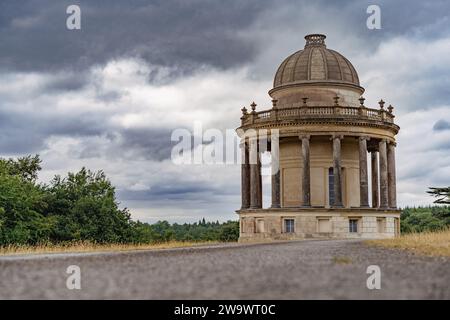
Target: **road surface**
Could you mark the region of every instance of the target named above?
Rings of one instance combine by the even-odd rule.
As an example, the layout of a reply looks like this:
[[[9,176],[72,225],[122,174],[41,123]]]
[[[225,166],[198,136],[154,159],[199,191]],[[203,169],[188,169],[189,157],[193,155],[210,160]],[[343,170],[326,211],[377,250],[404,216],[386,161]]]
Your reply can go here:
[[[34,255],[15,257],[0,257],[0,299],[413,299],[450,299],[450,258],[426,257],[398,250],[369,247],[360,241],[353,240],[304,241],[246,245],[235,244],[207,247],[109,253]],[[366,272],[368,265],[379,265],[381,272],[381,289],[367,290],[366,281],[369,276]],[[69,290],[65,284],[69,275],[65,272],[70,265],[79,265],[81,274],[81,289]]]

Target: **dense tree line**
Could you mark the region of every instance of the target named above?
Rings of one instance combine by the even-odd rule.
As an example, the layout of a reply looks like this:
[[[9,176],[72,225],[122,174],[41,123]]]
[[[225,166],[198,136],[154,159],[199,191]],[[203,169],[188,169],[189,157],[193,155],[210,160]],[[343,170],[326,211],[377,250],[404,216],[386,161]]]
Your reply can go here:
[[[170,225],[166,220],[152,225],[131,220],[129,210],[120,208],[115,195],[115,189],[102,171],[92,172],[84,168],[76,173],[70,173],[65,177],[57,176],[48,184],[41,184],[36,182],[41,162],[38,156],[15,159],[0,159],[0,245],[17,244],[55,243],[70,241],[88,241],[100,243],[149,243],[173,240],[183,240],[202,241],[206,240],[233,241],[237,240],[238,234],[238,223],[232,221],[225,223],[210,223],[203,220],[198,223],[180,225],[176,224]]]
[[[450,206],[437,206],[415,207],[407,207],[402,210],[401,217],[401,231],[406,233],[413,232],[434,231],[441,230],[445,228],[450,228]]]

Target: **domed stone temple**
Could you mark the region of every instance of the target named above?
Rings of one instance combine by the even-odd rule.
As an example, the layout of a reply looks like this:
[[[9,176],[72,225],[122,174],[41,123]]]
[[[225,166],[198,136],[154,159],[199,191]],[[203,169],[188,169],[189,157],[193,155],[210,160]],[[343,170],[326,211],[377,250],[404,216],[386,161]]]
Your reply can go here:
[[[255,102],[242,110],[241,125],[237,130],[241,140],[242,209],[237,210],[240,220],[240,241],[280,240],[314,238],[389,238],[399,234],[400,213],[396,203],[395,136],[400,129],[394,122],[393,107],[380,100],[377,108],[366,107],[363,99],[364,88],[360,86],[358,75],[351,62],[339,53],[326,47],[324,34],[306,35],[305,47],[289,56],[282,62],[275,74],[274,85],[269,94],[272,99],[272,107],[265,110],[258,110]],[[261,154],[271,152],[271,207],[263,208]]]

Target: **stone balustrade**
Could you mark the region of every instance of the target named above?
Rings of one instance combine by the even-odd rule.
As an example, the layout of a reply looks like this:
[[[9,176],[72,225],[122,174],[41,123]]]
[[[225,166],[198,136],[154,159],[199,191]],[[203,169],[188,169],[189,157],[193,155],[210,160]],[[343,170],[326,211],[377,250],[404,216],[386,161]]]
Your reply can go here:
[[[333,105],[335,106],[307,106],[283,108],[279,108],[275,107],[269,110],[257,111],[254,110],[247,113],[245,109],[241,118],[241,126],[247,126],[255,124],[263,124],[275,121],[292,120],[312,120],[320,118],[322,120],[370,120],[390,124],[394,123],[394,116],[391,109],[388,111],[384,109],[373,109],[362,106],[358,107]]]

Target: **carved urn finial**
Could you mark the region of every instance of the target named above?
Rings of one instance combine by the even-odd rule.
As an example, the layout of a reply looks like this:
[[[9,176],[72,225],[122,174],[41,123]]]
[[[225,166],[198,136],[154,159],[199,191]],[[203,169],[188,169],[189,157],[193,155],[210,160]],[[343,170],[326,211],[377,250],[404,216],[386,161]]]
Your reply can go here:
[[[252,110],[252,112],[255,112],[257,104],[254,102],[252,102],[250,106]]]
[[[394,107],[391,105],[389,105],[388,110],[388,111],[391,115],[393,112]]]
[[[359,99],[360,105],[360,107],[366,107],[364,105],[365,99],[362,95]]]
[[[307,102],[308,98],[307,97],[303,97],[302,99],[303,103],[303,107],[307,107]]]
[[[243,115],[245,115],[243,116],[247,115],[248,111],[247,113],[247,108],[244,106],[241,110]]]
[[[339,101],[340,97],[337,95],[333,98],[334,100],[334,104],[335,106],[339,106]]]
[[[380,107],[380,109],[382,109],[383,111],[385,102],[381,99],[378,103],[379,103]]]
[[[277,104],[278,100],[277,99],[273,99],[272,102],[273,109],[276,109],[277,108]]]

